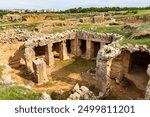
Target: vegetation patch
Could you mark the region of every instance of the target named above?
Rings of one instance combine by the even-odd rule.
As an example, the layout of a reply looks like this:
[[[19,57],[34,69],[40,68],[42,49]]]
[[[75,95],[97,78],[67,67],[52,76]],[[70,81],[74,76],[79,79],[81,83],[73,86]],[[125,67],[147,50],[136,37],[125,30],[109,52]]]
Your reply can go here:
[[[150,32],[150,23],[143,23],[145,24],[140,24],[142,25],[138,26],[136,30],[130,32],[125,35],[123,40],[121,42],[120,40],[120,45],[125,45],[129,44],[136,45],[147,45],[148,48],[150,48],[150,34],[149,36]],[[135,38],[137,39],[134,39]]]
[[[139,39],[141,39],[147,37],[147,38],[150,37],[150,23],[143,23],[145,24],[141,24],[133,33],[132,38]]]
[[[28,89],[21,87],[20,87],[13,85],[0,84],[0,100],[40,100],[42,95],[41,93],[35,93],[33,92]]]
[[[80,58],[75,58],[73,59],[67,60],[63,62],[62,62],[58,60],[56,65],[63,66],[64,66],[63,69],[64,70],[72,73],[73,72],[79,73],[84,72],[85,72],[92,67],[94,68],[95,66],[95,61],[87,60]]]
[[[30,31],[33,31],[38,24],[41,24],[37,22],[38,23],[8,23],[0,25],[0,30],[2,30],[12,28],[17,29],[15,28],[26,29]]]
[[[129,39],[123,39],[120,43],[120,45],[125,45],[129,44],[136,45],[147,45],[148,48],[150,48],[150,38],[146,38],[138,39],[138,40],[127,38]]]
[[[97,24],[79,24],[75,27],[77,29],[81,29],[87,31],[95,32],[102,33],[114,33],[122,35],[124,35],[124,36],[130,32],[123,31],[121,30],[122,26],[123,25],[116,25],[108,26],[102,25],[104,26]]]

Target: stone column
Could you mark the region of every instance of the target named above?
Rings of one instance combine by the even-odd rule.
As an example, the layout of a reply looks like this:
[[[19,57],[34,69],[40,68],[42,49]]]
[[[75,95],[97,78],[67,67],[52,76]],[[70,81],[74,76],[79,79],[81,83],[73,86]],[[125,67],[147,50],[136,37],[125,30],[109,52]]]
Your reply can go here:
[[[88,40],[86,42],[86,59],[91,59],[92,57],[92,50],[93,50],[92,46],[92,42]]]
[[[46,64],[43,59],[38,59],[33,61],[34,74],[36,78],[36,80],[39,86],[40,85],[44,83],[48,82],[48,80],[46,70]]]
[[[33,71],[32,61],[35,60],[35,51],[31,48],[25,48],[25,54],[24,52],[25,61],[27,68],[29,72],[33,72],[34,70]]]
[[[71,54],[76,55],[76,40],[74,39],[72,40],[71,41]]]
[[[100,49],[105,45],[107,44],[104,42],[100,42]]]
[[[80,47],[81,47],[81,40],[77,39],[77,47],[76,45],[77,49],[77,56],[81,56],[82,55],[82,51]]]
[[[108,77],[107,75],[109,74],[107,70],[107,62],[105,61],[99,61],[98,63],[97,61],[96,70],[96,79],[97,81],[96,88],[99,89],[100,93],[99,91],[99,96],[102,97],[107,95],[108,90],[109,86]]]
[[[46,58],[46,62],[48,66],[53,66],[54,64],[54,56],[52,50],[52,45],[54,45],[50,42],[49,42],[46,48],[46,53],[45,54]]]
[[[94,42],[92,40],[91,45],[91,58],[94,58]]]
[[[147,86],[146,86],[145,99],[150,100],[150,79],[149,80]],[[150,78],[150,64],[148,65],[147,74],[149,77]]]
[[[65,60],[69,59],[69,57],[67,51],[66,43],[64,41],[60,43],[60,58],[61,60]]]

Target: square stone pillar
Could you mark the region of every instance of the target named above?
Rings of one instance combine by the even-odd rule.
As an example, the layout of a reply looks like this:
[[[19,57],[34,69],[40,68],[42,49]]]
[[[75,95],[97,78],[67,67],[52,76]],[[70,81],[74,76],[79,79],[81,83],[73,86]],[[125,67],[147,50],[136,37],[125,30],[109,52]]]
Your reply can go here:
[[[46,62],[48,66],[53,66],[54,64],[54,56],[52,50],[52,45],[54,45],[50,42],[49,42],[46,48],[46,53],[45,54],[46,58]]]
[[[66,43],[64,41],[60,43],[60,58],[61,60],[65,60],[69,59],[69,57],[67,51]]]
[[[80,47],[81,47],[81,40],[79,39],[77,39],[77,47],[76,45],[77,49],[77,56],[81,56],[82,55],[82,51]]]
[[[89,40],[87,40],[86,43],[86,59],[91,59],[92,57],[92,51],[93,53],[92,49],[93,50],[92,46],[92,42]]]
[[[95,42],[91,41],[91,58],[94,58],[94,43]]]
[[[44,83],[48,82],[48,80],[46,70],[46,64],[43,59],[38,59],[33,61],[34,74],[36,78],[36,80],[39,86],[40,85]]]
[[[76,40],[74,39],[72,40],[71,41],[71,54],[76,55]]]
[[[31,48],[25,48],[25,54],[24,52],[25,61],[27,68],[29,72],[33,72],[34,71],[33,68],[32,61],[35,60],[35,51]]]
[[[100,49],[102,49],[105,44],[106,46],[106,43],[104,42],[100,42]]]

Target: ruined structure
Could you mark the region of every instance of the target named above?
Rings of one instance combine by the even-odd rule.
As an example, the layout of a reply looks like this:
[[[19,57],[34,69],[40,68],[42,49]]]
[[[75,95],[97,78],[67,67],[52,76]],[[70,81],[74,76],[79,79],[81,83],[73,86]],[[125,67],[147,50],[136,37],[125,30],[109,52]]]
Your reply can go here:
[[[51,67],[55,64],[54,59],[66,60],[76,56],[81,57],[85,59],[92,60],[96,60],[96,77],[97,83],[96,88],[100,90],[100,97],[106,96],[109,92],[110,86],[110,79],[115,79],[116,83],[119,84],[125,79],[133,83],[137,88],[145,93],[145,99],[149,99],[150,95],[149,80],[149,69],[148,65],[150,64],[149,57],[150,50],[145,46],[141,46],[135,45],[137,46],[130,45],[122,46],[118,45],[118,41],[122,40],[122,36],[115,34],[94,33],[81,30],[72,30],[54,34],[46,35],[38,33],[30,33],[23,30],[19,30],[17,29],[13,31],[9,30],[1,33],[1,40],[0,38],[1,43],[6,43],[10,44],[15,43],[18,41],[23,43],[23,47],[19,48],[14,56],[18,53],[19,56],[14,57],[8,64],[13,68],[18,68],[22,65],[25,65],[29,73],[33,74],[36,81],[39,85],[44,83],[48,81],[46,70],[46,65]],[[19,62],[21,61],[20,57],[23,57],[24,63]],[[6,37],[4,36],[10,34],[10,36]],[[14,65],[17,66],[18,67],[14,67]],[[21,50],[21,55],[20,53]],[[98,57],[97,55],[98,52]]]
[[[136,88],[145,93],[145,99],[150,99],[150,89],[149,85],[150,83],[149,79],[150,75],[150,66],[149,68],[150,60],[150,50],[147,46],[141,45],[125,45],[123,46],[119,45],[119,41],[122,40],[122,37],[123,36],[111,33],[109,34],[89,32],[81,30],[72,30],[54,34],[46,35],[38,33],[31,33],[24,30],[20,30],[16,29],[17,30],[7,30],[1,33],[0,34],[1,35],[0,39],[0,43],[13,44],[23,42],[17,46],[21,46],[17,52],[14,48],[10,48],[10,50],[15,53],[11,53],[16,57],[10,57],[9,60],[5,59],[10,63],[5,62],[3,63],[9,64],[13,68],[20,68],[20,72],[23,69],[26,76],[26,70],[23,68],[26,68],[28,73],[33,75],[37,83],[40,85],[48,81],[46,70],[46,65],[51,67],[55,64],[54,59],[66,60],[76,56],[79,57],[90,60],[96,60],[96,79],[97,81],[96,88],[100,90],[99,96],[102,97],[106,96],[109,92],[110,88],[110,79],[114,79],[118,85],[125,79],[134,84]],[[21,63],[21,57],[24,61],[24,63]],[[48,75],[51,75],[50,71]]]
[[[149,99],[150,95],[149,90],[149,73],[150,55],[150,51],[147,46],[143,45],[134,45],[136,46],[130,45],[122,46],[118,45],[118,42],[116,42],[111,45],[113,46],[104,46],[104,48],[103,49],[99,51],[97,58],[97,78],[98,82],[97,83],[97,87],[99,87],[101,91],[102,96],[104,96],[110,88],[110,79],[115,79],[118,84],[123,80],[125,79],[133,83],[136,87],[138,89],[144,92],[145,92],[145,98],[148,99]]]
[[[88,17],[81,18],[80,17],[79,22],[84,23],[102,23],[105,19],[104,18],[104,14],[99,14],[99,15]]]
[[[25,43],[24,45],[25,47],[25,51],[24,55],[26,63],[28,70],[29,71],[33,72],[33,67],[32,62],[37,58],[43,58],[43,59],[49,67],[54,65],[54,58],[58,58],[62,60],[66,60],[70,58],[70,57],[77,56],[87,59],[96,59],[97,54],[100,48],[106,44],[109,44],[116,40],[120,39],[121,36],[116,34],[112,34],[94,33],[88,32],[80,30],[73,30],[69,31],[66,31],[62,33],[58,33],[49,35],[41,35],[29,38]]]
[[[24,29],[9,29],[5,30],[1,32],[0,33],[0,43],[10,43],[8,44],[19,42],[17,41],[22,41],[22,42],[26,41],[26,40],[34,35],[36,35],[36,33],[30,32]]]

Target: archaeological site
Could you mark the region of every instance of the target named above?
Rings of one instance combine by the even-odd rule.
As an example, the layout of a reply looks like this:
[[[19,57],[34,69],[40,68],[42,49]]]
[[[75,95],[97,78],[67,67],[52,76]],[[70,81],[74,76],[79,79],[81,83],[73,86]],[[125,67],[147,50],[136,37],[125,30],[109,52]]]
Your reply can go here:
[[[13,13],[5,13],[0,16],[0,99],[23,99],[34,100],[38,99],[51,100],[126,100],[150,100],[150,18],[150,9],[143,10],[134,10],[136,9],[127,10],[123,9],[119,11],[109,11],[78,13],[65,12],[61,13],[54,12],[50,13],[33,13],[31,12],[23,13],[21,11]]]

